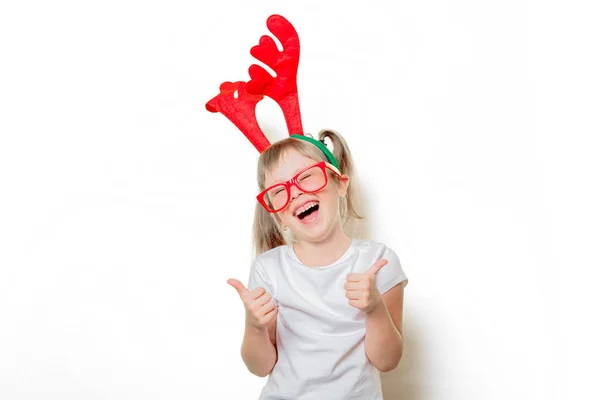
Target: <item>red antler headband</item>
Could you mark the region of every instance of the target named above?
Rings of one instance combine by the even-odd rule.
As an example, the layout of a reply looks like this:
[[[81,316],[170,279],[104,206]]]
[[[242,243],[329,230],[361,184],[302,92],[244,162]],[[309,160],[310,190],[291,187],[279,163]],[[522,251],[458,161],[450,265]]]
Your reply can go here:
[[[263,67],[254,64],[249,67],[249,74],[251,78],[248,82],[223,82],[220,87],[220,93],[206,104],[206,110],[215,113],[219,112],[227,117],[241,131],[261,154],[271,144],[259,127],[255,113],[256,105],[265,95],[273,99],[283,111],[289,135],[293,137],[311,142],[323,151],[331,163],[339,170],[339,166],[334,157],[324,144],[303,134],[296,80],[299,61],[300,47],[298,34],[290,22],[280,15],[271,15],[267,20],[267,28],[279,39],[284,49],[279,51],[274,41],[270,36],[264,35],[260,38],[259,44],[251,49],[250,54],[276,71],[276,77],[271,76]]]

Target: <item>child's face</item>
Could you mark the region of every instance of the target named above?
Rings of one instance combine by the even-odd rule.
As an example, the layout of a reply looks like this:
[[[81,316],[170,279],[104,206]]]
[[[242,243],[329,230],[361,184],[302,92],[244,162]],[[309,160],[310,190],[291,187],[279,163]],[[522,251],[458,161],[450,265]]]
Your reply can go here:
[[[349,183],[348,175],[343,175],[339,180],[329,176],[327,184],[323,189],[314,193],[305,193],[293,184],[290,188],[290,202],[285,208],[276,214],[282,223],[293,231],[298,240],[307,240],[315,241],[326,238],[336,226],[339,221],[339,197],[345,194]],[[276,168],[265,176],[265,187],[288,180],[305,167],[315,164],[317,161],[294,150],[289,150],[283,156]],[[316,204],[315,210],[306,216],[299,217],[296,212],[300,206],[306,207],[312,204]]]

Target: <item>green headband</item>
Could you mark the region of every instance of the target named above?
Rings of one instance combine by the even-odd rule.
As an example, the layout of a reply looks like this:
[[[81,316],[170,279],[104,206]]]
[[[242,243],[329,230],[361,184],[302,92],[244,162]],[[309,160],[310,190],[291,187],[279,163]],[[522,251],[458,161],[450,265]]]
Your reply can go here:
[[[297,134],[293,134],[289,136],[291,137],[303,140],[313,144],[319,148],[326,156],[330,164],[336,167],[341,174],[342,172],[335,158],[331,152],[326,146],[323,142],[314,139],[308,136]]]

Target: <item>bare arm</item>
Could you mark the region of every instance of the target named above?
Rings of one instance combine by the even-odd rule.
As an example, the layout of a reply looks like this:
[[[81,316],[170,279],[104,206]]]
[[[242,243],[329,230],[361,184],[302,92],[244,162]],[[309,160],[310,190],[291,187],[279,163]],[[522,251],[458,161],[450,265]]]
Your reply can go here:
[[[235,279],[229,279],[227,282],[236,289],[244,305],[246,313],[244,338],[243,339],[241,349],[241,355],[244,362],[250,372],[261,377],[268,375],[272,370],[277,360],[277,354],[275,342],[275,334],[278,309],[276,304],[272,297],[263,287],[259,287],[251,291],[244,286],[241,282]]]
[[[402,316],[404,285],[400,283],[382,295],[383,301],[378,303],[371,312],[366,314],[366,328],[365,347],[368,359],[379,370],[383,372],[387,372],[397,367],[402,356],[404,344],[402,326]]]
[[[266,327],[258,328],[252,325],[247,322],[241,349],[241,355],[244,362],[250,372],[261,377],[265,377],[271,372],[277,361],[276,336],[276,327],[277,315],[271,320]]]

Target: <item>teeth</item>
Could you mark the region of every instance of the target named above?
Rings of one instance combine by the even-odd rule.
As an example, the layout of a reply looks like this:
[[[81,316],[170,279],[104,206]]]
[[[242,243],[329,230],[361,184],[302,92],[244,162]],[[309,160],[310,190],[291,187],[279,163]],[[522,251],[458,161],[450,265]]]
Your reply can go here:
[[[296,216],[302,212],[308,209],[317,204],[317,202],[313,201],[312,201],[308,203],[299,208],[294,214]]]

